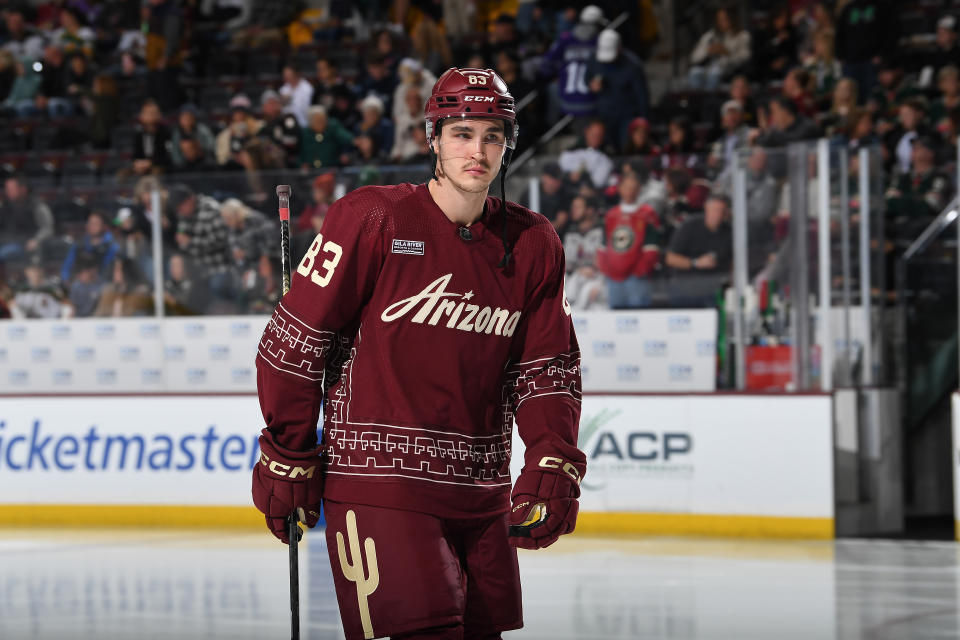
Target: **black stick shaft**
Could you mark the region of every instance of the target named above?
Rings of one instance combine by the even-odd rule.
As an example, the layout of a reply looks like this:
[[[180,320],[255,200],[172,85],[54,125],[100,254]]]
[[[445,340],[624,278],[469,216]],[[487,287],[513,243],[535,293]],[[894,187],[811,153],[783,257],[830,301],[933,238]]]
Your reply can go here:
[[[282,277],[282,291],[284,295],[290,290],[291,275],[290,237],[289,220],[281,220],[281,255]]]
[[[290,591],[291,621],[291,640],[300,640],[299,581],[298,545],[300,533],[296,510],[288,516],[289,556]]]

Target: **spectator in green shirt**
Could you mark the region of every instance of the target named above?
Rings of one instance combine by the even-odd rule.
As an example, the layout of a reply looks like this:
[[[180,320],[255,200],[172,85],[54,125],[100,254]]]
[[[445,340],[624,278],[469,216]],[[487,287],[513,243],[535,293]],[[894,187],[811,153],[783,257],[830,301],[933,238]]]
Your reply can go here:
[[[324,167],[339,166],[347,163],[348,159],[347,154],[353,144],[353,136],[334,118],[329,118],[325,107],[316,104],[308,110],[308,126],[302,130],[302,141],[300,153],[300,163],[303,168],[312,168],[316,169]]]

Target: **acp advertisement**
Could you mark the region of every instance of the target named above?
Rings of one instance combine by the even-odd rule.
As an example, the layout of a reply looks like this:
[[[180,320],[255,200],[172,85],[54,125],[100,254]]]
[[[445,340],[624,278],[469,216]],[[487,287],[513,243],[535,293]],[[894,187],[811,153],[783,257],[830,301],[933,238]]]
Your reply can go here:
[[[578,443],[587,458],[587,471],[581,485],[580,508],[588,523],[594,514],[617,514],[620,522],[600,521],[616,527],[625,522],[625,530],[671,533],[748,533],[829,537],[834,515],[832,417],[832,400],[829,396],[739,395],[643,396],[584,396]],[[523,466],[523,445],[515,433],[512,466],[514,478]]]

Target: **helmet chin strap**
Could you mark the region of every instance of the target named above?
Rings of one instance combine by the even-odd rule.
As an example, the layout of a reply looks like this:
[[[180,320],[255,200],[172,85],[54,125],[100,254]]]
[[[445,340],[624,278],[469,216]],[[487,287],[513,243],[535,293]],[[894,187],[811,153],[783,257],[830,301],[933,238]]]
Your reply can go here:
[[[512,249],[508,243],[507,234],[508,230],[507,213],[507,202],[505,196],[505,179],[511,156],[512,150],[505,146],[501,165],[500,176],[501,207],[503,217],[501,231],[501,238],[504,254],[497,267],[501,269],[506,269],[512,256]]]

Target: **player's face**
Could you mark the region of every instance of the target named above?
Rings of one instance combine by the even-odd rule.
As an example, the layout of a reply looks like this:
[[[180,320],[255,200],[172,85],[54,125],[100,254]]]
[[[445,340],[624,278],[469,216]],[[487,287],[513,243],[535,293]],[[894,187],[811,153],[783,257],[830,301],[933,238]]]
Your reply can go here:
[[[499,172],[506,146],[505,121],[489,119],[476,119],[474,120],[455,120],[444,124],[435,145],[440,173],[460,190],[473,193],[485,191]]]

